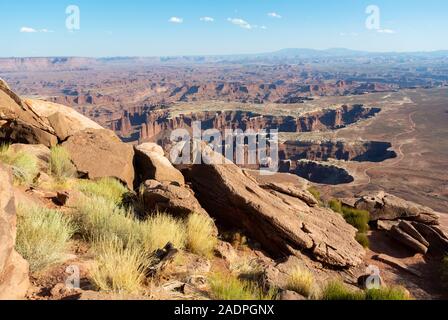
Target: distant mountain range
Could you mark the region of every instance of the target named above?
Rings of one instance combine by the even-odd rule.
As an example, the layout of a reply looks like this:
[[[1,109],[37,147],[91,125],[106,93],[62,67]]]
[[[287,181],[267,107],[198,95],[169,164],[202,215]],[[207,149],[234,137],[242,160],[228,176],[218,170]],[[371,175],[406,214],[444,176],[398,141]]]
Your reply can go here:
[[[359,58],[410,59],[416,58],[423,59],[448,59],[448,50],[444,50],[427,52],[376,52],[360,51],[342,48],[336,48],[321,50],[298,48],[288,48],[273,52],[253,54],[215,55],[179,56],[149,57],[105,57],[99,58],[77,57],[27,57],[19,58],[15,57],[7,58],[0,58],[0,72],[27,71],[54,69],[72,69],[89,68],[95,65],[102,65],[143,64],[147,65],[154,64],[175,63],[173,64],[192,63],[196,64],[207,63],[291,63],[308,62],[311,60],[326,60],[334,58],[340,59]]]

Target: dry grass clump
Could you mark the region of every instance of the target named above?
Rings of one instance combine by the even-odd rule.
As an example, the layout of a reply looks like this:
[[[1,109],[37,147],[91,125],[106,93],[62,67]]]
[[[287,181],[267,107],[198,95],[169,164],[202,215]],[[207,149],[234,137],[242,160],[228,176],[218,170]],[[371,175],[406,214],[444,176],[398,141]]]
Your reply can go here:
[[[184,249],[187,241],[187,234],[185,224],[180,220],[174,218],[168,215],[169,214],[157,213],[148,218],[147,220],[141,223],[141,240],[147,252],[153,252],[166,246],[169,242],[174,245],[178,249]]]
[[[1,162],[11,167],[15,183],[21,185],[28,185],[32,184],[39,171],[38,166],[38,162],[37,158],[33,155],[22,152],[11,152],[9,145],[4,144],[0,146],[0,162]]]
[[[300,267],[297,267],[290,273],[287,285],[288,290],[294,291],[306,297],[310,297],[311,296],[314,283],[314,278],[311,272]]]
[[[95,264],[90,274],[90,279],[97,289],[117,293],[137,293],[142,287],[145,277],[145,270],[149,262],[147,257],[142,249],[136,246],[125,246],[123,242],[117,238],[108,238],[96,241],[93,246],[95,255]]]
[[[55,146],[51,148],[49,164],[49,170],[51,175],[57,180],[61,181],[75,177],[77,171],[71,160],[70,154],[68,152],[64,147],[60,146]]]
[[[216,300],[238,301],[239,300],[257,300],[261,301],[266,300],[274,300],[277,294],[277,291],[273,289],[266,293],[260,286],[255,283],[247,281],[243,281],[232,275],[226,275],[218,273],[214,273],[209,279],[212,298]]]
[[[214,221],[210,217],[203,215],[194,213],[190,215],[187,219],[186,223],[187,239],[187,247],[190,252],[206,257],[210,257],[213,253],[215,247],[218,241],[217,237],[215,234],[215,228]]]
[[[140,240],[140,222],[129,211],[117,206],[114,202],[105,198],[97,196],[89,198],[84,198],[77,204],[76,208],[77,212],[76,216],[80,231],[83,236],[93,242],[99,239],[118,239],[128,246],[134,244]]]
[[[18,210],[17,237],[16,248],[19,253],[28,261],[32,272],[38,272],[64,259],[69,242],[75,231],[75,229],[69,218],[59,211],[49,209],[35,206],[27,206],[19,205]]]

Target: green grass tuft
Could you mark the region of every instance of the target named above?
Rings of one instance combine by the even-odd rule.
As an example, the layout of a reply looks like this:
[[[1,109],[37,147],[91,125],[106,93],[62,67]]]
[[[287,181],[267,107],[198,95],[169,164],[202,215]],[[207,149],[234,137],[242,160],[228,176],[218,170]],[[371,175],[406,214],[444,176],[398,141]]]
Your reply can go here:
[[[203,215],[194,213],[190,215],[187,219],[186,223],[187,227],[187,247],[190,252],[207,257],[211,257],[218,241],[218,240],[215,234],[215,226],[214,222],[210,217]]]
[[[442,283],[444,287],[448,288],[448,256],[446,256],[442,259],[440,271]]]
[[[343,213],[342,209],[342,205],[341,201],[340,201],[336,199],[331,199],[328,204],[328,205],[334,212],[342,214]]]
[[[312,195],[318,202],[318,203],[322,203],[321,193],[320,192],[316,187],[312,186],[313,187],[308,188],[308,190]]]
[[[9,145],[0,145],[0,162],[1,162],[11,167],[15,183],[21,185],[31,185],[33,182],[39,171],[38,166],[38,162],[37,158],[33,155],[22,152],[11,152]]]
[[[392,301],[397,301],[410,300],[411,298],[408,292],[405,288],[397,286],[393,286],[395,287],[386,287],[378,289],[371,289],[366,291],[366,300],[371,300]]]
[[[50,174],[57,180],[62,181],[75,177],[77,171],[71,160],[70,154],[64,147],[60,146],[56,146],[51,149],[49,165]]]
[[[356,237],[356,241],[360,244],[366,249],[370,247],[370,242],[368,238],[367,234],[363,233],[357,233]]]
[[[369,229],[370,213],[364,210],[355,209],[343,206],[342,209],[344,218],[347,222],[348,223],[355,227],[360,233],[366,233]]]
[[[365,300],[365,293],[362,291],[357,291],[350,289],[340,281],[332,281],[327,284],[323,290],[322,295],[322,300],[350,301],[351,300]]]
[[[17,238],[16,249],[29,263],[32,272],[39,272],[50,266],[63,260],[71,237],[73,236],[75,229],[70,219],[58,211],[48,209],[35,206],[26,206],[20,205],[18,209]]]
[[[232,301],[243,300],[254,300],[263,301],[274,300],[277,294],[277,290],[270,290],[269,292],[265,292],[260,286],[253,282],[243,281],[232,275],[226,275],[215,273],[209,279],[211,292],[213,299],[218,300]]]
[[[103,178],[96,181],[86,180],[78,180],[76,184],[77,189],[89,197],[102,197],[106,199],[111,201],[116,204],[121,204],[125,196],[129,191],[121,182],[114,178]]]

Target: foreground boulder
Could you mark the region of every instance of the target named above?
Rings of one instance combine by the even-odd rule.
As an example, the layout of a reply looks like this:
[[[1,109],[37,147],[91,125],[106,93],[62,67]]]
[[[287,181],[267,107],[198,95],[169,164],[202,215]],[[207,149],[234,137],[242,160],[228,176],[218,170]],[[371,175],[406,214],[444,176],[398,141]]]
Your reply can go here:
[[[79,173],[87,178],[92,179],[107,177],[113,177],[118,179],[124,183],[131,189],[133,188],[134,178],[134,171],[133,164],[134,152],[133,147],[122,142],[112,131],[104,129],[97,130],[95,129],[88,129],[77,133],[70,137],[63,145],[70,154],[72,160]]]
[[[32,108],[22,101],[20,97],[10,90],[6,83],[2,80],[0,83],[0,141],[3,141],[15,143],[36,144],[42,144],[48,147],[55,146],[58,142],[55,132],[47,120],[39,116]]]
[[[32,99],[25,99],[24,103],[28,105],[38,116],[44,119],[47,119],[49,124],[53,129],[59,141],[64,141],[71,136],[81,131],[88,129],[103,129],[100,125],[77,112],[72,108],[62,105],[40,100]]]
[[[225,165],[194,165],[184,169],[187,180],[191,182],[201,204],[207,211],[220,224],[240,229],[244,229],[247,234],[262,245],[263,249],[276,256],[286,256],[303,251],[313,258],[329,266],[347,268],[359,265],[362,261],[365,251],[355,240],[356,230],[344,221],[343,217],[327,209],[311,207],[299,198],[280,192],[276,193],[267,191],[260,187],[256,181],[246,176],[240,168],[227,162]],[[204,157],[210,157],[208,150],[202,153]],[[226,163],[225,159],[220,163]]]
[[[16,216],[13,193],[12,186],[12,179],[10,174],[5,167],[0,164],[0,300],[23,299],[29,287],[29,280],[28,276],[29,270],[29,264],[14,250],[16,233]]]
[[[156,180],[160,182],[176,182],[180,185],[184,185],[185,183],[184,177],[180,171],[174,168],[170,161],[165,157],[163,149],[158,145],[151,143],[145,143],[135,147],[135,154],[134,163],[136,174],[136,186],[148,180]]]
[[[437,213],[430,208],[408,201],[402,199],[381,191],[375,194],[362,196],[355,204],[356,208],[370,212],[371,221],[386,220],[396,220],[400,219],[418,222],[431,225],[439,225],[439,217]]]

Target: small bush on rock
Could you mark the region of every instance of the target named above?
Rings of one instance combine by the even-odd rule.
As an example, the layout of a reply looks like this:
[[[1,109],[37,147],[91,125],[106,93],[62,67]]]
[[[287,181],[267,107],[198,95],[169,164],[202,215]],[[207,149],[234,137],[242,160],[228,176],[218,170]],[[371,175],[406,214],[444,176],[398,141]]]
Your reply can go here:
[[[444,287],[448,288],[448,256],[446,256],[442,259],[441,266],[441,278]]]
[[[342,209],[342,205],[341,201],[340,201],[336,199],[331,199],[328,204],[328,205],[334,212],[342,214],[343,213]]]
[[[9,145],[0,145],[0,162],[1,162],[11,167],[14,179],[14,182],[20,185],[28,185],[32,184],[39,171],[37,158],[33,155],[22,152],[12,152],[9,147]]]
[[[311,187],[309,188],[308,189],[308,190],[319,203],[323,202],[322,201],[321,194],[319,190],[315,187]]]
[[[355,209],[343,206],[342,209],[344,218],[347,222],[348,223],[355,227],[360,233],[366,233],[369,229],[369,227],[370,215],[368,211]]]
[[[370,242],[366,233],[357,233],[356,237],[356,241],[360,244],[365,248],[369,248],[370,244]]]
[[[64,147],[60,146],[56,146],[51,149],[49,165],[50,174],[57,180],[62,181],[67,179],[72,178],[76,175],[76,169],[71,160],[70,156],[68,152]]]

